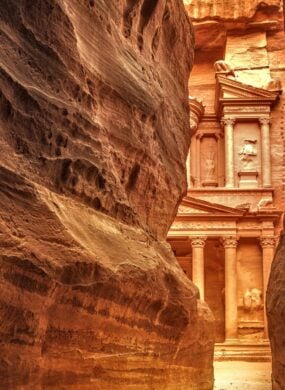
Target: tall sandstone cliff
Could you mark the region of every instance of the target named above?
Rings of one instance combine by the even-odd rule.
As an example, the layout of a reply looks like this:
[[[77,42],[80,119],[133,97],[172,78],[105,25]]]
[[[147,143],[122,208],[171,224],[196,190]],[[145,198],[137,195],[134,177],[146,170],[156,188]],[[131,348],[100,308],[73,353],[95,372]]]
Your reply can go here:
[[[271,343],[273,359],[272,378],[273,390],[283,390],[285,387],[285,347],[284,349],[285,341],[285,233],[283,232],[280,239],[279,245],[276,252],[272,267],[268,290],[267,293],[267,310],[269,321],[269,334]]]
[[[207,306],[199,301],[197,290],[183,273],[165,241],[166,235],[185,189],[185,160],[190,138],[187,83],[193,60],[193,33],[181,0],[1,0],[0,13],[1,45],[0,68],[0,294],[0,388],[5,389],[186,389],[196,388],[200,390],[212,388],[213,318]]]

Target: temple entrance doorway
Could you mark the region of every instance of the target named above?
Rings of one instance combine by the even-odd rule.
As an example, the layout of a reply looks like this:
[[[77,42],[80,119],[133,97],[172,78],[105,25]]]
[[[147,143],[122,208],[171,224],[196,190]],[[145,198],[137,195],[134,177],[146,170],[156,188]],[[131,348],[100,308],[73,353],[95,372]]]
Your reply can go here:
[[[215,318],[215,360],[236,360],[240,358],[245,358],[252,361],[268,361],[270,357],[270,349],[266,332],[266,321],[264,299],[264,293],[267,283],[267,256],[271,258],[272,240],[258,236],[258,230],[253,238],[252,231],[244,231],[242,236],[233,236],[226,232],[218,235],[216,231],[219,225],[215,223],[214,228],[199,232],[197,230],[183,235],[175,235],[167,238],[181,267],[189,279],[193,281],[200,291],[200,299],[206,302],[210,308]],[[201,229],[201,222],[190,222],[194,225]],[[244,223],[243,228],[250,227],[249,223]],[[222,226],[224,230],[228,226]]]

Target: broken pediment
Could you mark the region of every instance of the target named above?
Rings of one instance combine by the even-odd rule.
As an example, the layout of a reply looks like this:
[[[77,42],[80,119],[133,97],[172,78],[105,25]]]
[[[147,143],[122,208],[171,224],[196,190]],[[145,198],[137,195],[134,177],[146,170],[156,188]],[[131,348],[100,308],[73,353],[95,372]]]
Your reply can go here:
[[[233,76],[229,76],[225,74],[218,72],[216,75],[216,91],[215,106],[217,114],[221,116],[224,107],[227,106],[258,106],[262,105],[262,106],[270,108],[277,100],[281,92],[280,87],[275,90],[269,90],[262,88],[260,88],[245,84],[239,81]]]
[[[186,216],[191,215],[192,217],[199,215],[199,217],[204,216],[211,217],[209,216],[238,217],[244,215],[244,210],[229,207],[218,204],[216,204],[203,200],[190,197],[186,196],[183,200],[178,210],[178,216]]]

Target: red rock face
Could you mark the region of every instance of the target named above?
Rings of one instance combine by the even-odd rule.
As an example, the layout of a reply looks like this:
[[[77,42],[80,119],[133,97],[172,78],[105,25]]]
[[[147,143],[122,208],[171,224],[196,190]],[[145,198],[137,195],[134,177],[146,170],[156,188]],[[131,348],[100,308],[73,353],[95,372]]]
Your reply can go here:
[[[267,291],[267,310],[269,329],[269,333],[271,344],[273,361],[272,374],[273,390],[281,390],[285,388],[285,353],[284,349],[285,339],[285,325],[284,316],[285,304],[284,300],[285,290],[285,235],[283,231],[280,240],[279,245],[276,252],[271,271],[268,290]]]
[[[196,289],[183,274],[165,241],[166,234],[185,189],[185,160],[190,138],[187,83],[193,55],[193,37],[191,26],[180,1],[145,1],[3,0],[1,7],[0,110],[1,131],[0,152],[0,230],[1,252],[0,283],[1,340],[0,361],[0,387],[6,389],[24,386],[28,388],[129,389],[186,389],[196,386],[200,389],[210,389],[212,385],[213,319],[207,307],[199,302]]]

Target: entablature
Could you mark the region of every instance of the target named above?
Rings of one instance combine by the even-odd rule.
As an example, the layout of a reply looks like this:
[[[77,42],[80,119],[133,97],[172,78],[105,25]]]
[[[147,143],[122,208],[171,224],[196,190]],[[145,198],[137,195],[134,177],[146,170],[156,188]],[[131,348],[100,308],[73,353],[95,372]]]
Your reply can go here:
[[[215,237],[218,236],[223,236],[231,234],[235,234],[241,237],[257,237],[270,235],[274,234],[274,229],[283,212],[270,208],[267,210],[257,210],[253,212],[246,208],[241,209],[229,207],[188,197],[183,200],[177,215],[169,232],[169,238],[179,236],[194,236],[198,234]]]

